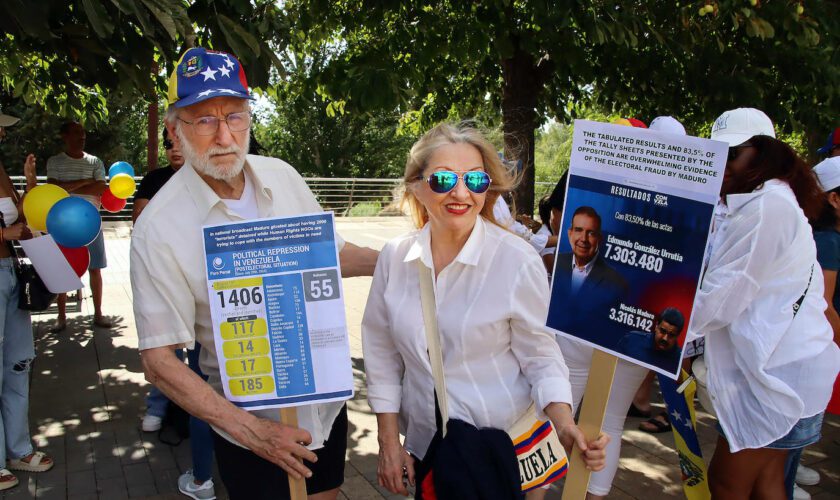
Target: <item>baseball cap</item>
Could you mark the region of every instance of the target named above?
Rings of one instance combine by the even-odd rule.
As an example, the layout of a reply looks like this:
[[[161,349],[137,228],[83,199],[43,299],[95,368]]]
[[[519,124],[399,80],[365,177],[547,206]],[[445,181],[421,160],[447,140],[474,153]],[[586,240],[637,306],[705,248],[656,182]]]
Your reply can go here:
[[[820,154],[830,154],[831,150],[840,145],[840,126],[832,131],[828,136],[825,145],[816,151]]]
[[[8,127],[14,125],[19,122],[19,118],[13,116],[0,113],[0,127]]]
[[[191,105],[207,99],[226,96],[247,99],[253,99],[248,90],[248,85],[244,71],[239,61],[232,55],[224,52],[207,50],[201,47],[189,48],[181,57],[169,79],[168,100],[169,104],[178,108]]]
[[[740,145],[756,135],[764,135],[776,138],[772,122],[764,112],[754,108],[738,108],[733,110],[726,111],[715,120],[711,134],[711,139],[728,143],[730,147]]]
[[[826,193],[840,186],[840,157],[833,157],[825,160],[816,165],[813,170],[817,177],[821,186]]]
[[[660,116],[653,119],[649,126],[649,130],[681,135],[687,135],[683,125],[676,119],[670,116]]]

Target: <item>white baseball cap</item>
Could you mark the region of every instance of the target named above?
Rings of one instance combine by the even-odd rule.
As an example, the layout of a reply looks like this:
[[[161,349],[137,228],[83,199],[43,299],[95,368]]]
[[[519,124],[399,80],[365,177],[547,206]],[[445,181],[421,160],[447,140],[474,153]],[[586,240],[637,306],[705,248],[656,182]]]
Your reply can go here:
[[[765,113],[755,108],[738,108],[723,113],[714,123],[711,134],[711,139],[729,143],[730,147],[737,146],[747,141],[752,137],[758,135],[764,135],[776,138],[773,123]]]
[[[840,186],[840,156],[837,157],[829,158],[816,165],[813,169],[824,191],[828,192]]]
[[[8,127],[16,124],[20,119],[16,117],[0,113],[0,127]]]
[[[660,116],[655,118],[650,124],[648,128],[651,130],[681,135],[687,135],[683,125],[676,119],[670,116]]]

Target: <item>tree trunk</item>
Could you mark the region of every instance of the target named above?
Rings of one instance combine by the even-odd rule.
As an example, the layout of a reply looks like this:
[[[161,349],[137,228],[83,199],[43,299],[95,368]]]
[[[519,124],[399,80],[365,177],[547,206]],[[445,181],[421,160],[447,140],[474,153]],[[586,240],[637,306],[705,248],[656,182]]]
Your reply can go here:
[[[535,171],[534,167],[535,131],[538,125],[536,111],[538,95],[542,87],[541,76],[535,63],[533,56],[517,48],[512,57],[501,61],[503,80],[502,109],[504,140],[504,152],[506,160],[516,160],[521,167],[521,182],[514,192],[515,208],[517,213],[533,214],[534,204]]]
[[[148,137],[147,144],[147,172],[158,168],[158,150],[159,146],[158,137],[159,108],[157,96],[153,93],[151,97],[148,112],[148,120],[147,133]],[[152,67],[152,76],[157,75],[158,71],[158,66],[157,62],[153,62]]]

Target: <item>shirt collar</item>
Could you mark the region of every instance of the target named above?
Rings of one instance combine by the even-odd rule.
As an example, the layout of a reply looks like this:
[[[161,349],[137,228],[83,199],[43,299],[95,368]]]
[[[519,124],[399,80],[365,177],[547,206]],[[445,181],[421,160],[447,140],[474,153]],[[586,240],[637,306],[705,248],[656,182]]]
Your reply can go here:
[[[591,270],[599,256],[599,252],[596,252],[596,254],[590,262],[586,264],[583,268],[581,272],[588,274]],[[575,258],[574,253],[572,253],[572,270],[580,270],[579,266],[577,266]]]
[[[742,193],[726,195],[726,203],[729,213],[734,213],[746,204],[755,199],[771,191],[788,188],[789,190],[789,185],[784,181],[777,179],[771,179],[764,182],[763,184],[753,191],[749,193]]]
[[[468,239],[454,260],[465,265],[477,266],[484,245],[486,234],[485,222],[482,216],[479,216]],[[431,253],[431,241],[430,224],[428,222],[419,232],[417,238],[405,256],[404,262],[409,262],[420,258],[427,267],[433,268],[433,261]]]
[[[196,205],[202,218],[206,218],[209,213],[217,204],[221,203],[223,211],[228,209],[212,188],[202,179],[188,161],[178,170],[185,170],[185,186]],[[243,170],[253,184],[255,194],[257,198],[259,217],[267,217],[271,215],[269,211],[272,205],[273,195],[272,190],[263,184],[261,177],[256,175],[247,158]]]

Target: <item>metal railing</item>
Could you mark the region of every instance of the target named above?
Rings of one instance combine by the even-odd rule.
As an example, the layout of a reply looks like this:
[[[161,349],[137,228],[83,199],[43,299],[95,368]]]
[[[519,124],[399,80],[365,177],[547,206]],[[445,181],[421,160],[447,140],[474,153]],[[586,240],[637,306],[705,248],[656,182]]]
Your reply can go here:
[[[340,216],[388,216],[401,214],[397,205],[401,196],[401,187],[402,179],[339,178],[305,177],[305,181],[319,202],[325,210],[331,210]],[[126,207],[116,214],[101,210],[102,220],[106,222],[119,221],[130,221],[133,208],[133,196],[127,200]],[[536,188],[537,193],[543,193],[553,188],[553,183],[538,182]],[[25,178],[21,176],[12,176],[12,181],[21,192],[25,186]],[[38,180],[39,184],[46,182],[46,177],[40,176]],[[139,186],[142,177],[137,176],[135,179]]]

